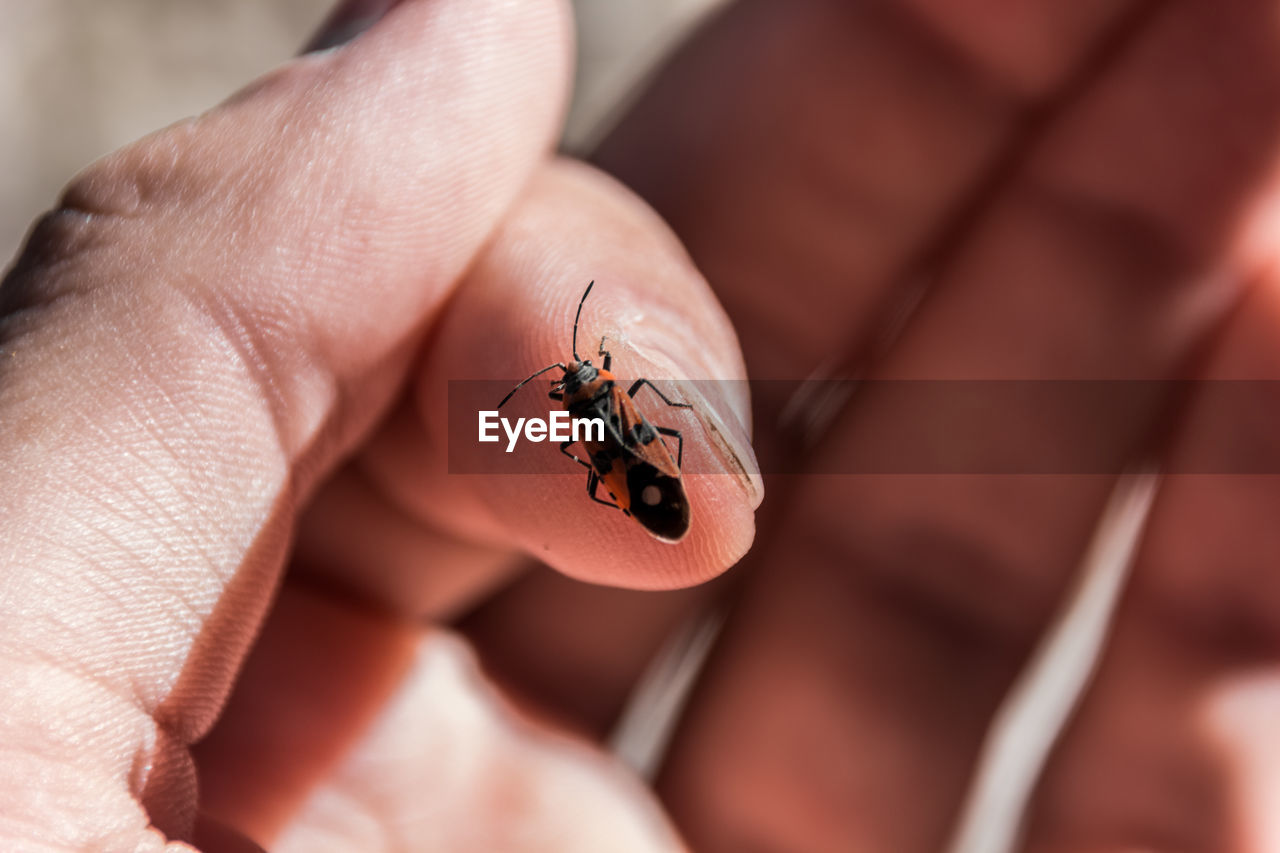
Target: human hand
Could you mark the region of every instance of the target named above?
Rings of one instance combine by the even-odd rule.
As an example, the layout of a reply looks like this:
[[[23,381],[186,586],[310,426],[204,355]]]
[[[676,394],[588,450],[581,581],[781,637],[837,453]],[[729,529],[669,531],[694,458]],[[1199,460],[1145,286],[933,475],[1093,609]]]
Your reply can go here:
[[[694,583],[722,572],[749,548],[759,485],[734,473],[687,477],[696,525],[677,547],[654,541],[625,517],[586,506],[580,478],[445,478],[441,384],[450,377],[513,378],[563,355],[572,308],[589,278],[602,280],[583,317],[637,373],[744,378],[735,336],[709,290],[659,220],[617,184],[584,167],[550,159],[569,69],[566,14],[559,4],[404,0],[352,43],[291,61],[208,113],[160,132],[88,168],[36,230],[0,290],[0,603],[1,848],[152,850],[194,839],[205,849],[251,849],[250,838],[278,849],[509,848],[514,841],[563,849],[671,849],[677,843],[641,791],[601,755],[519,724],[481,689],[466,658],[421,622],[455,614],[522,565],[528,551],[574,577],[644,588]],[[740,400],[701,400],[694,419],[748,442]],[[322,41],[380,14],[389,3],[348,3]],[[715,469],[718,452],[695,427],[685,448]],[[312,505],[292,570],[284,577],[303,503]],[[217,720],[235,684],[237,694],[194,763],[189,749]]]
[[[1280,102],[1274,3],[835,2],[743,3],[733,6],[675,58],[594,159],[640,192],[670,221],[714,286],[740,334],[752,379],[864,375],[885,379],[1276,379],[1280,377],[1280,292],[1274,275],[1277,125]],[[771,480],[755,548],[738,571],[747,584],[672,749],[659,790],[697,850],[939,851],[949,836],[992,717],[1063,599],[1113,481],[1107,476],[796,476]],[[1182,461],[1207,447],[1240,447],[1257,471],[1276,471],[1275,408],[1225,414],[1206,397],[1180,401],[1162,395],[1108,426],[1107,455],[1120,459],[1158,452],[1167,470],[1098,676],[1045,773],[1028,814],[1023,850],[1277,850],[1275,664],[1277,483],[1272,476],[1191,476]],[[852,470],[902,424],[902,413],[874,390],[856,396],[809,446],[770,417],[783,406],[757,397],[757,449],[764,461],[800,451],[787,466],[817,474]],[[1010,422],[1049,448],[1072,440],[1086,428],[1068,412],[938,409],[929,415],[985,450]],[[909,311],[907,324],[886,344],[883,337]]]

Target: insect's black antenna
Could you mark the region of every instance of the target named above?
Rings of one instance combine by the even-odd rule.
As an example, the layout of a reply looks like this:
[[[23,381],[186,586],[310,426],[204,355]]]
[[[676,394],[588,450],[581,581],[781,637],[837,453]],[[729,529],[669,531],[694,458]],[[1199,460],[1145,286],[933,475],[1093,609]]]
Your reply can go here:
[[[557,362],[547,366],[534,373],[516,385],[503,399],[496,408],[500,409],[522,386],[538,376],[548,371],[558,367],[563,370],[566,370],[566,366],[562,363]]]
[[[580,362],[581,360],[576,351],[576,339],[578,326],[582,308],[584,303],[594,284],[594,279],[589,284],[580,301],[574,323],[573,332],[572,349],[574,360]]]

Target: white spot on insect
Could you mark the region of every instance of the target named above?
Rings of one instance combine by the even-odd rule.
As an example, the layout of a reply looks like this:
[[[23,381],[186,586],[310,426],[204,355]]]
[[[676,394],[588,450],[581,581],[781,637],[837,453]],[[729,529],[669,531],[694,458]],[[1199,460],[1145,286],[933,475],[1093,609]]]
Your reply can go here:
[[[643,490],[641,494],[641,499],[643,503],[649,506],[655,506],[661,501],[661,491],[656,485],[648,485]]]

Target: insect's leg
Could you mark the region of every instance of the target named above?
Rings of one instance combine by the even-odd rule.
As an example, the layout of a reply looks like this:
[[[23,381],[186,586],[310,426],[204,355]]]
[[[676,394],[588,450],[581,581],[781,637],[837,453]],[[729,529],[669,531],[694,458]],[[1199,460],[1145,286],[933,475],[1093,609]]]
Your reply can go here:
[[[675,402],[666,397],[659,388],[648,379],[642,378],[635,381],[627,392],[628,396],[634,398],[639,389],[644,385],[648,385],[662,400],[667,405],[672,407],[687,408],[692,408],[692,404],[685,402]]]
[[[602,336],[597,355],[603,358],[602,367],[603,370],[608,371],[611,369],[611,353],[610,353],[604,349],[604,343],[608,336]]]
[[[594,470],[590,464],[582,460],[575,455],[569,452],[568,449],[574,442],[573,440],[563,442],[559,446],[560,452],[579,464],[592,470],[592,476],[596,476]]]
[[[593,469],[589,475],[587,486],[587,491],[590,498],[594,501],[613,508],[619,508],[615,502],[605,501],[597,496],[597,492],[600,480],[596,473]]]
[[[512,398],[519,389],[538,376],[554,368],[558,367],[563,370],[566,366],[563,363],[557,362],[535,372],[519,383],[500,401],[496,408],[500,410],[504,404]]]
[[[663,427],[654,427],[661,434],[676,437],[678,441],[677,462],[677,467],[682,467],[682,462],[683,440],[681,432],[673,428]]]
[[[557,391],[551,391],[547,396],[554,401],[563,402],[563,392]]]

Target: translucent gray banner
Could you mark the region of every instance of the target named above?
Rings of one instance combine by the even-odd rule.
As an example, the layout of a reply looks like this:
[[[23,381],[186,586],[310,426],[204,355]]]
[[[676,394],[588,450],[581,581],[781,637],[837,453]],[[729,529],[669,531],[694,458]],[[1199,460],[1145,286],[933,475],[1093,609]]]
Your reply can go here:
[[[685,442],[684,472],[694,474],[725,473],[712,448],[724,424],[706,416],[708,407],[725,408],[724,400],[752,399],[757,433],[768,438],[755,444],[762,474],[1018,474],[1109,475],[1120,473],[1139,458],[1157,458],[1166,474],[1280,474],[1280,381],[1036,380],[786,381],[657,380],[656,384],[670,399],[695,403],[692,411],[668,407],[650,388],[639,389],[633,403],[651,424],[680,430]],[[495,416],[507,418],[506,426],[490,417],[492,441],[479,441],[481,412],[491,412],[518,380],[449,382],[449,472],[455,474],[571,473],[582,470],[547,436],[536,442],[527,436],[529,419],[550,420],[564,405],[547,397],[550,383],[539,379],[526,386]],[[676,439],[665,437],[673,457],[677,450]],[[510,430],[519,424],[520,433],[513,443]],[[586,459],[579,444],[569,450]],[[632,382],[620,379],[624,392]]]

